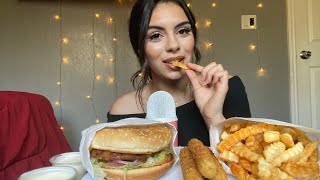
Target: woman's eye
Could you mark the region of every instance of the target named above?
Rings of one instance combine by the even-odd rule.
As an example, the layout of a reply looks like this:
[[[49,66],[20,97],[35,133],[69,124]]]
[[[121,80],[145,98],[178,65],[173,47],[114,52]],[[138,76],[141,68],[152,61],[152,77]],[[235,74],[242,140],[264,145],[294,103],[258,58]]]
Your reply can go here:
[[[148,39],[152,41],[156,41],[160,39],[161,38],[161,34],[156,32],[157,33],[150,33],[152,34],[148,35]]]
[[[190,33],[191,29],[189,28],[183,28],[178,31],[178,33],[182,35],[188,35]]]

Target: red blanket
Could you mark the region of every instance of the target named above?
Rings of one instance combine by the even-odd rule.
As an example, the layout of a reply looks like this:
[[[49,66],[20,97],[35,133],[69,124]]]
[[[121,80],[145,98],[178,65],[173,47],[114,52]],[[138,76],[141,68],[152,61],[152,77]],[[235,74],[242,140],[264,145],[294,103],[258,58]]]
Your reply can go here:
[[[50,157],[60,153],[72,151],[57,123],[50,102],[43,96],[29,93],[19,92],[0,91],[0,179],[7,180],[16,180],[23,173],[30,170],[51,165],[49,161]]]

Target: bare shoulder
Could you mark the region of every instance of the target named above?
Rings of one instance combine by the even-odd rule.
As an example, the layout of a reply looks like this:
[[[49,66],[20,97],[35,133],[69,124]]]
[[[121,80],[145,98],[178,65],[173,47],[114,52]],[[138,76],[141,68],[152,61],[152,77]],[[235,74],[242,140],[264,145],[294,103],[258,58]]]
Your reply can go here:
[[[141,113],[141,110],[138,108],[135,96],[136,95],[136,91],[125,94],[119,97],[114,101],[110,110],[110,114],[130,114]]]

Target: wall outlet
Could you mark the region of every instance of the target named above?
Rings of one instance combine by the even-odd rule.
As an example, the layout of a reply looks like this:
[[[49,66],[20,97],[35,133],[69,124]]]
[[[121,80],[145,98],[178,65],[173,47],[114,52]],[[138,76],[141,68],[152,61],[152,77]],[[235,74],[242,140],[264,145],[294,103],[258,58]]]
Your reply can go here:
[[[241,25],[242,29],[256,29],[257,27],[257,19],[256,15],[242,15],[241,18]]]

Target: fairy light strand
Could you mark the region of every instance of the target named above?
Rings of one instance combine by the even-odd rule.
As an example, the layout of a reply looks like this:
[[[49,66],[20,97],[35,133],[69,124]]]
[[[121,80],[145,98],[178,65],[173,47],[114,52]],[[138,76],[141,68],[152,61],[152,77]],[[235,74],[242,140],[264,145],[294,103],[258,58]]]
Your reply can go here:
[[[94,7],[92,10],[92,45],[93,57],[92,68],[93,72],[92,87],[91,97],[90,98],[86,97],[89,99],[90,99],[92,108],[95,115],[96,121],[96,123],[98,123],[100,122],[96,111],[95,106],[93,101],[94,101],[95,90],[96,72],[95,68],[96,56],[95,39],[95,19],[100,17],[95,13]]]
[[[255,48],[257,52],[258,58],[259,73],[262,75],[264,74],[262,74],[264,71],[261,64],[261,56],[260,47],[261,49],[260,44],[259,31],[258,26],[255,31],[256,37],[256,43],[257,43]],[[258,3],[258,0],[256,0],[256,5],[261,4],[262,6],[262,3]],[[258,10],[257,9],[256,13],[257,11],[257,18],[259,14]],[[260,8],[263,6],[259,7],[258,5],[258,8]]]
[[[58,107],[59,105],[60,116],[60,120],[59,125],[60,123],[60,129],[62,130],[64,129],[63,125],[63,121],[62,100],[62,65],[63,61],[62,48],[63,41],[62,24],[62,4],[61,0],[59,0],[59,25],[60,43],[60,53],[59,70],[59,103]]]
[[[117,57],[116,59],[117,53],[117,41],[112,42],[114,43],[113,50],[114,48],[114,53],[113,57],[114,65],[113,78],[114,76],[113,83],[112,81],[114,88],[114,94],[116,98],[118,96],[117,83],[117,77],[116,79],[117,71]],[[113,25],[114,27],[114,38],[117,39],[117,24],[115,20],[114,21]],[[117,12],[116,9],[116,2],[115,0],[113,4],[114,6],[114,16],[117,17],[118,17],[116,13]]]

